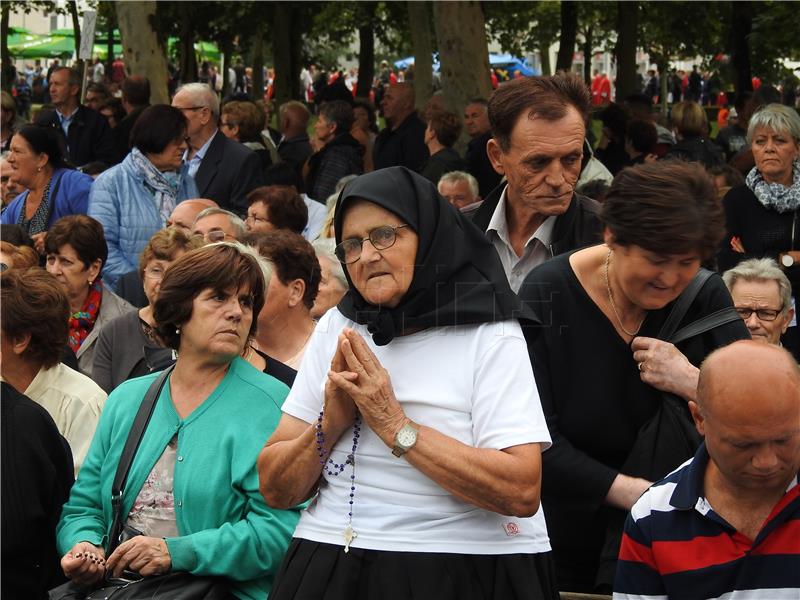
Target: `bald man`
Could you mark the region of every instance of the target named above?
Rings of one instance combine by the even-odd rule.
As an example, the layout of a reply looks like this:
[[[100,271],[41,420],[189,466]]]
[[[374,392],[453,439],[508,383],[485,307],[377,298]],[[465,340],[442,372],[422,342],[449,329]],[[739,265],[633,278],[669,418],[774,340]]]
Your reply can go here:
[[[298,101],[289,101],[279,106],[279,127],[282,137],[277,148],[278,153],[282,160],[292,166],[298,174],[302,173],[303,166],[313,152],[307,132],[307,128],[310,115],[305,105]]]
[[[407,82],[393,85],[388,88],[381,103],[387,126],[376,138],[373,149],[374,168],[378,169],[393,166],[404,166],[417,172],[421,170],[429,157],[429,153],[425,143],[426,124],[417,115],[414,104],[415,100],[413,85]]]
[[[177,227],[183,229],[188,233],[191,233],[193,224],[198,214],[208,208],[217,208],[218,204],[213,200],[201,198],[184,200],[177,205],[167,220],[167,227]]]
[[[706,438],[693,459],[652,487],[634,505],[626,522],[616,575],[614,599],[677,598],[684,600],[737,597],[757,600],[800,598],[800,486],[797,479],[800,468],[800,369],[790,354],[780,347],[749,340],[736,342],[711,354],[701,366],[697,402],[688,403],[698,430]]]

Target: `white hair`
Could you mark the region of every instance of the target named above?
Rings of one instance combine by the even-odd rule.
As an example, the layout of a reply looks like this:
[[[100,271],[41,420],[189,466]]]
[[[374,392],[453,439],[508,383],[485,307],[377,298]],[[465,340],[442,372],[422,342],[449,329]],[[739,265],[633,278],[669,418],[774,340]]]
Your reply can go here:
[[[194,105],[199,106],[208,107],[212,113],[215,120],[218,120],[220,115],[220,102],[218,97],[208,84],[194,82],[184,84],[178,88],[177,92],[186,92],[190,97]]]
[[[193,225],[204,218],[212,215],[221,214],[227,216],[231,224],[236,230],[237,234],[236,235],[237,239],[241,239],[246,233],[245,223],[239,216],[232,212],[218,207],[208,207],[210,208],[203,209],[195,218]]]
[[[441,176],[437,185],[437,191],[439,185],[442,183],[456,183],[460,181],[466,181],[471,191],[472,195],[477,197],[479,193],[479,186],[475,177],[469,173],[462,171],[451,171]]]
[[[332,238],[319,238],[311,243],[318,259],[323,258],[329,260],[332,264],[331,273],[341,284],[344,290],[349,289],[349,284],[343,270],[342,264],[335,255],[335,251],[336,241]]]
[[[722,279],[730,292],[738,280],[751,281],[777,281],[782,305],[781,312],[785,313],[791,306],[791,285],[786,275],[774,259],[768,258],[749,259],[742,262],[722,274]]]
[[[782,133],[790,135],[794,140],[796,144],[800,144],[800,116],[793,108],[779,104],[774,103],[765,106],[756,111],[751,118],[748,125],[747,138],[748,142],[752,142],[753,137],[757,128],[763,128],[778,133]]]

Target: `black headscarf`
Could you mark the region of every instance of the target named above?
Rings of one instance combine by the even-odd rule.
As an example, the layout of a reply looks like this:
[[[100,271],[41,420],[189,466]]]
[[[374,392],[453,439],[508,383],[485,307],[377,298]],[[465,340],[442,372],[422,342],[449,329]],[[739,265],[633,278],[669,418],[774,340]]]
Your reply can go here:
[[[357,199],[367,200],[397,215],[415,231],[419,240],[412,283],[396,308],[376,306],[367,302],[354,286],[348,272],[344,270],[351,287],[337,307],[344,315],[357,323],[366,324],[376,345],[386,345],[396,336],[426,328],[493,322],[514,319],[536,320],[532,313],[525,309],[510,287],[494,247],[479,228],[443,199],[430,181],[404,167],[391,167],[362,175],[348,184],[340,195],[336,206],[334,223],[337,244],[341,242],[342,221],[348,204]]]

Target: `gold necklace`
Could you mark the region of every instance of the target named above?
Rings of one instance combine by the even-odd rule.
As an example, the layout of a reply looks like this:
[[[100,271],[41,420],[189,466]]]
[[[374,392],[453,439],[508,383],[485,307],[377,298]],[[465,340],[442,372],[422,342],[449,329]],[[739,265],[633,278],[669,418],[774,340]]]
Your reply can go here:
[[[643,317],[635,331],[631,332],[626,329],[624,325],[614,302],[612,291],[610,286],[609,275],[609,271],[610,257],[613,250],[609,249],[606,257],[604,273],[605,273],[605,280],[608,296],[612,310],[622,331],[629,336],[633,337],[637,335],[639,332],[647,315]]]

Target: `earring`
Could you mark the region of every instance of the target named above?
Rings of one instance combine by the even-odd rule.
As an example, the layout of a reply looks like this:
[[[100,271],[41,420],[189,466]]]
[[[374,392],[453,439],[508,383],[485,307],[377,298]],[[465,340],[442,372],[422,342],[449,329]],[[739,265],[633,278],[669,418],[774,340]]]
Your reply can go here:
[[[180,335],[181,333],[180,328],[178,327],[176,327],[175,331],[176,335]]]
[[[41,172],[42,171],[42,167],[40,166],[38,167],[37,168],[37,172]]]

